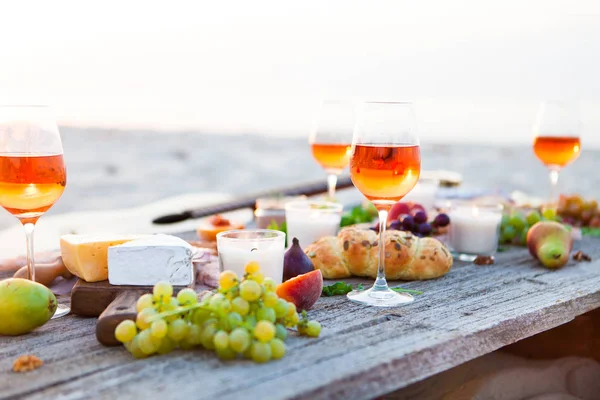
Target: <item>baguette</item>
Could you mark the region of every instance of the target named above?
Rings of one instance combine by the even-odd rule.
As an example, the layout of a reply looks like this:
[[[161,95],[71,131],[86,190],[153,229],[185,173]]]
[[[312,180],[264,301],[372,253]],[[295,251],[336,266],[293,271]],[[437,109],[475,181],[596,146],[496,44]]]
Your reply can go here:
[[[307,247],[305,251],[313,263],[315,269],[320,269],[325,279],[338,279],[354,276],[376,278],[377,274],[379,253],[378,236],[374,231],[361,229],[356,227],[346,227],[341,230],[337,236],[329,236],[321,238]],[[386,278],[392,280],[421,280],[437,278],[446,274],[451,268],[453,261],[451,253],[442,242],[435,238],[429,237],[420,238],[409,232],[391,230],[385,232],[385,268]]]

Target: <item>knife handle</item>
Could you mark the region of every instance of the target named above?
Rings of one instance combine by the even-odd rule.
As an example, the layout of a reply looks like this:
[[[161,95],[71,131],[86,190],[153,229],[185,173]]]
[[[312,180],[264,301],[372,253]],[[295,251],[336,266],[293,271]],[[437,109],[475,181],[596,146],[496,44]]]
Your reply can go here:
[[[116,326],[121,322],[128,319],[135,321],[137,316],[136,304],[139,297],[148,291],[141,290],[126,290],[119,293],[116,297],[102,313],[98,319],[96,327],[96,336],[98,341],[105,346],[115,346],[121,344],[119,341],[117,341],[114,334]]]

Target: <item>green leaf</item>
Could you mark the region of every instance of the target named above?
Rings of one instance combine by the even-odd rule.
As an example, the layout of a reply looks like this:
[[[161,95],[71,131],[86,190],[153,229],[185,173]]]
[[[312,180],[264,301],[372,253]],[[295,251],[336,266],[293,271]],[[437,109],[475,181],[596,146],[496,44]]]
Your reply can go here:
[[[590,227],[582,227],[581,229],[582,235],[587,236],[596,237],[600,237],[600,228]]]
[[[405,289],[398,287],[394,287],[390,289],[392,290],[399,293],[406,293],[418,295],[423,294],[424,292],[416,290]]]
[[[324,286],[322,290],[322,296],[326,296],[326,297],[338,295],[343,295],[348,293],[353,290],[353,286],[344,282],[337,282],[331,285]]]

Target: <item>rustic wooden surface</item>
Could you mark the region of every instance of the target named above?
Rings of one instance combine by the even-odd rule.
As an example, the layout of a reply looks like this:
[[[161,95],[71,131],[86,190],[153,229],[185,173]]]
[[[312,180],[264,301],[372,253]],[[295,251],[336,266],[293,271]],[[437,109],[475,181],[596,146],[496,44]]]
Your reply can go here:
[[[496,265],[479,266],[457,262],[449,274],[438,280],[404,283],[403,287],[425,291],[413,304],[393,309],[373,309],[354,304],[341,297],[322,298],[309,314],[323,324],[321,337],[313,339],[290,335],[287,354],[282,360],[261,365],[248,361],[220,362],[213,353],[201,350],[174,353],[136,361],[122,348],[110,348],[100,345],[95,338],[95,320],[72,316],[52,321],[24,337],[0,337],[0,398],[156,398],[159,394],[169,398],[182,397],[232,399],[240,398],[259,399],[348,399],[372,398],[401,388],[517,341],[568,322],[576,316],[600,307],[600,239],[586,238],[575,245],[593,257],[593,262],[571,263],[561,270],[550,271],[536,264],[523,248],[497,254]],[[46,363],[43,367],[30,373],[18,374],[11,372],[12,361],[21,354],[36,354]]]

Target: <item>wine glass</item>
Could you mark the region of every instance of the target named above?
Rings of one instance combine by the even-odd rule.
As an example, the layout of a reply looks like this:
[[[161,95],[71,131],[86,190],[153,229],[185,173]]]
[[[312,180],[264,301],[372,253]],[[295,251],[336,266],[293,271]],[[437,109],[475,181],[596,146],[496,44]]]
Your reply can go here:
[[[386,102],[368,102],[364,104],[355,127],[352,145],[350,165],[350,176],[355,187],[369,200],[374,204],[379,213],[379,259],[377,279],[370,289],[362,291],[352,291],[347,295],[350,300],[370,306],[389,307],[411,302],[415,299],[410,294],[394,292],[388,287],[385,276],[386,241],[385,236],[388,213],[392,205],[404,197],[417,183],[420,173],[420,149],[412,103]]]
[[[354,105],[349,101],[328,100],[323,102],[315,129],[314,128],[309,137],[309,142],[313,156],[318,163],[324,168],[328,175],[328,199],[334,202],[335,191],[338,175],[349,165],[352,138],[354,126]]]
[[[26,239],[26,246],[28,279],[35,281],[35,267],[33,242],[34,228],[37,221],[61,196],[66,184],[66,173],[63,157],[63,150],[57,126],[49,108],[45,106],[0,106],[0,206],[19,219],[24,228]],[[65,315],[71,310],[60,303],[53,318]]]
[[[549,170],[551,186],[550,203],[554,206],[557,200],[557,187],[560,170],[564,167],[578,158],[581,150],[580,135],[580,122],[577,108],[574,104],[557,101],[547,101],[540,104],[535,124],[533,130],[534,138],[533,149],[535,154]]]

